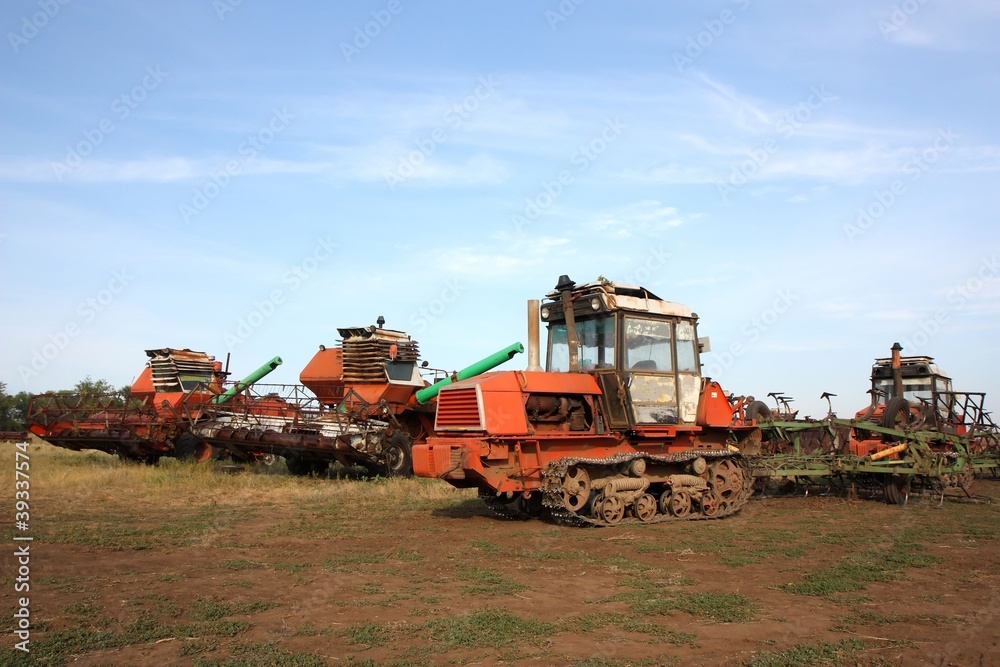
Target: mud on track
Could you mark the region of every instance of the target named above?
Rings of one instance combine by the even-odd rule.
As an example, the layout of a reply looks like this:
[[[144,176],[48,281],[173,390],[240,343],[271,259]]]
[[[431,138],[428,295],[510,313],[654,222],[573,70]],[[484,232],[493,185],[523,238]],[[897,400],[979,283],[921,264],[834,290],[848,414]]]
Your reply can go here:
[[[298,479],[257,469],[234,475],[172,463],[158,468],[125,465],[102,455],[66,452],[32,445],[31,657],[13,652],[13,548],[0,559],[5,643],[0,664],[148,665],[571,665],[603,667],[634,665],[1000,665],[1000,482],[977,481],[976,492],[999,499],[996,505],[917,501],[907,508],[829,497],[783,498],[754,501],[740,515],[720,521],[617,530],[557,527],[543,522],[510,522],[493,518],[473,495],[429,480],[370,481]],[[3,489],[13,489],[13,448],[0,444]],[[3,540],[12,545],[13,529],[4,525]]]

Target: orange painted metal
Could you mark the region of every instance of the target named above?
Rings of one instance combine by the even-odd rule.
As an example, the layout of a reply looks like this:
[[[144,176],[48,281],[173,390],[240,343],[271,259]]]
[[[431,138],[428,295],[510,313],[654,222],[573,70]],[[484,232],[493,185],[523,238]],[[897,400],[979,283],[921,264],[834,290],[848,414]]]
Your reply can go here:
[[[754,424],[734,423],[733,412],[719,384],[708,382],[701,398],[698,425],[662,425],[638,427],[628,431],[599,430],[599,420],[594,418],[587,430],[538,430],[528,422],[524,406],[529,395],[550,394],[579,396],[593,413],[604,418],[600,387],[592,375],[580,373],[557,373],[513,371],[488,374],[456,384],[443,390],[439,399],[439,426],[442,411],[447,409],[454,394],[476,395],[482,407],[485,428],[472,429],[460,434],[453,433],[454,424],[412,448],[414,472],[417,476],[440,478],[457,487],[488,487],[499,493],[527,491],[540,488],[543,470],[550,464],[566,457],[605,459],[621,454],[642,452],[659,455],[692,450],[725,450],[732,435],[743,441],[760,432]],[[470,424],[477,418],[470,412],[467,418]]]
[[[343,379],[343,352],[341,348],[323,348],[317,352],[300,373],[300,382],[308,388],[326,405],[337,405],[344,398],[345,386]]]

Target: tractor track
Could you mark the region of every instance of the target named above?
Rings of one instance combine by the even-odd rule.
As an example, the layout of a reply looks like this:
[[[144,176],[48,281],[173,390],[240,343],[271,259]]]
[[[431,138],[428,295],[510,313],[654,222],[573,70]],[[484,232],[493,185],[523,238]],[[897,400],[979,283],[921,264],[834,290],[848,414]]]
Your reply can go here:
[[[644,453],[625,453],[602,459],[571,457],[564,458],[549,465],[544,471],[541,488],[542,498],[541,506],[533,512],[526,509],[523,504],[503,500],[488,493],[480,493],[480,497],[494,513],[503,518],[511,520],[525,520],[533,518],[549,519],[567,526],[618,527],[644,525],[672,522],[721,519],[735,514],[748,503],[753,493],[753,480],[749,464],[741,453],[724,450],[693,450],[666,455],[656,455]],[[602,466],[615,467],[640,459],[657,464],[680,464],[692,462],[700,457],[714,464],[724,460],[734,461],[742,474],[742,483],[734,499],[720,506],[717,512],[711,515],[693,512],[683,517],[659,512],[649,520],[642,520],[630,515],[615,524],[568,509],[565,505],[562,494],[563,480],[571,467],[579,465],[598,467]],[[714,491],[713,485],[710,480],[709,486]]]

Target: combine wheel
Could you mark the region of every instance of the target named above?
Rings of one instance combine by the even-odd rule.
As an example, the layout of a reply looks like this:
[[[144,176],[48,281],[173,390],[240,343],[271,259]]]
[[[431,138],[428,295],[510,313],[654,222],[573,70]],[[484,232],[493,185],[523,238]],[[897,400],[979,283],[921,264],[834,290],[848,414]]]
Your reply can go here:
[[[654,519],[657,513],[657,500],[652,494],[644,494],[637,499],[633,505],[633,510],[636,517],[644,522],[648,522]]]
[[[906,477],[899,475],[885,475],[884,484],[884,489],[885,499],[888,504],[903,505],[907,500],[909,483]]]
[[[316,476],[320,477],[324,477],[328,473],[330,462],[325,460],[323,461],[315,461],[311,463],[311,473]]]
[[[387,476],[392,477],[408,477],[413,475],[412,467],[411,444],[411,438],[403,431],[396,431],[389,439],[384,453],[385,461],[384,469]]]
[[[288,456],[286,459],[286,467],[291,474],[297,476],[304,476],[309,475],[312,471],[312,466],[311,462],[305,461],[298,457],[292,456]]]
[[[715,516],[719,511],[720,508],[717,496],[712,491],[706,491],[699,500],[699,505],[701,512],[704,516],[711,517]]]
[[[625,514],[625,502],[618,496],[602,496],[596,503],[596,514],[597,518],[611,525],[615,525],[621,522]]]
[[[670,514],[678,518],[682,518],[687,517],[690,513],[692,508],[691,497],[689,492],[681,490],[671,494],[668,503],[668,509]]]
[[[181,459],[196,458],[196,452],[199,442],[199,438],[189,432],[184,432],[175,440],[173,453],[176,458]]]
[[[568,510],[577,512],[585,506],[590,499],[591,485],[591,477],[585,468],[578,466],[573,466],[568,469],[562,485],[563,503]]]

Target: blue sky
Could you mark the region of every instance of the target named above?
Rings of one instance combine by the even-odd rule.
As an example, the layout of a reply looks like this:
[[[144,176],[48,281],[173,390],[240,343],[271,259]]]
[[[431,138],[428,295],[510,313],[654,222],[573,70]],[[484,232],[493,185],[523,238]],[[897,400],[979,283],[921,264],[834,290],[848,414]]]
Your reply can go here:
[[[962,389],[1000,393],[996,362],[1000,329],[998,67],[1000,6],[988,0],[881,2],[497,2],[270,3],[229,0],[152,3],[20,1],[5,2],[0,166],[1,378],[12,391],[68,387],[87,374],[125,385],[143,368],[145,348],[170,346],[206,350],[244,374],[277,353],[286,363],[271,377],[291,383],[319,345],[334,343],[338,326],[367,325],[383,314],[388,326],[412,333],[432,366],[456,369],[525,336],[524,301],[544,295],[564,272],[580,283],[602,276],[641,283],[664,298],[689,304],[700,316],[700,334],[712,339],[708,371],[730,391],[760,395],[777,390],[794,395],[805,413],[822,413],[821,391],[833,391],[842,415],[864,406],[870,363],[898,340],[907,352],[934,355]]]

